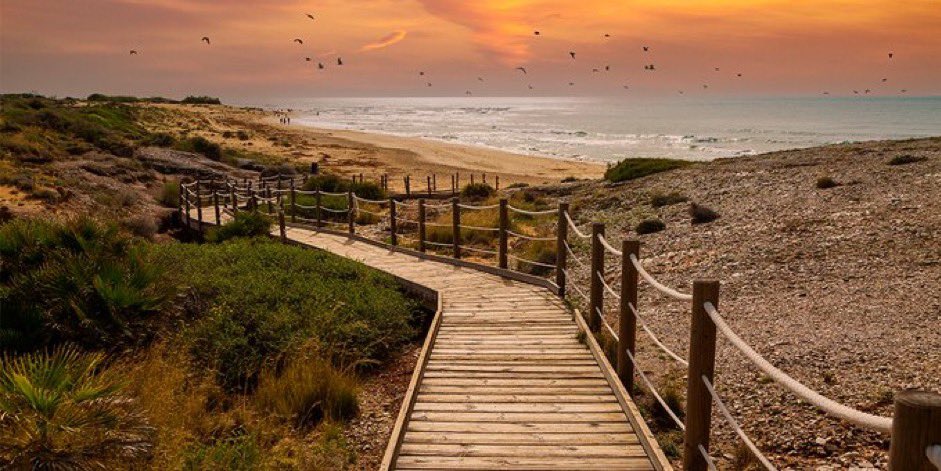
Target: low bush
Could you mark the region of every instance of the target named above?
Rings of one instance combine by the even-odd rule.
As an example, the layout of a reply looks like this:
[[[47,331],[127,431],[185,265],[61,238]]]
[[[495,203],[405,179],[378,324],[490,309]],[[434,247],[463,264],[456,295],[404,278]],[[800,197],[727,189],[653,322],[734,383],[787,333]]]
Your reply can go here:
[[[268,217],[258,212],[248,211],[240,211],[235,216],[233,220],[218,227],[211,228],[206,234],[206,242],[219,243],[235,238],[253,237],[266,236],[270,234],[272,224],[272,220]]]
[[[303,190],[318,190],[337,193],[347,192],[351,190],[358,196],[362,198],[377,200],[382,200],[387,198],[387,194],[377,183],[371,182],[358,182],[354,183],[350,180],[334,174],[321,174],[309,177],[303,186]]]
[[[188,104],[212,104],[216,105],[221,104],[221,100],[219,98],[207,96],[188,96],[179,103]]]
[[[609,168],[605,173],[605,179],[611,182],[618,182],[632,180],[646,176],[688,166],[691,162],[681,160],[660,158],[628,158]]]
[[[671,192],[669,193],[656,193],[650,197],[650,205],[655,208],[667,206],[687,202],[689,198],[677,192]]]
[[[926,157],[922,157],[916,156],[909,154],[901,154],[896,156],[895,156],[888,161],[888,165],[896,166],[920,162],[926,160]]]
[[[521,182],[517,182],[511,184],[506,187],[508,189],[512,189],[525,188],[531,186],[527,183]]]
[[[138,244],[120,232],[115,224],[105,225],[89,219],[79,219],[66,223],[16,219],[0,227],[0,256],[4,261],[4,269],[0,275],[0,302],[3,306],[4,321],[0,333],[0,348],[10,350],[36,350],[48,345],[71,342],[87,346],[110,348],[151,338],[155,329],[139,327],[143,325],[152,326],[171,292],[162,281],[165,271],[162,265],[148,261]]]
[[[654,233],[664,230],[666,227],[665,223],[659,219],[653,218],[651,219],[646,219],[637,224],[635,230],[638,234],[642,235]]]
[[[176,143],[176,139],[172,135],[165,133],[156,133],[149,136],[142,141],[142,145],[148,146],[161,147],[173,147]]]
[[[333,421],[345,421],[355,416],[358,410],[357,388],[355,379],[338,371],[323,359],[302,356],[292,359],[280,372],[267,371],[261,374],[254,397],[260,409],[292,422],[298,427],[314,425],[325,419]]]
[[[579,179],[577,177],[571,176],[567,176],[561,180],[561,183],[566,183],[577,182]]]
[[[519,253],[518,257],[529,261],[519,260],[515,260],[516,270],[526,273],[541,276],[545,276],[552,272],[554,268],[529,263],[528,261],[554,266],[557,258],[555,242],[545,241],[529,241],[522,244],[522,247],[513,248]]]
[[[245,433],[235,433],[231,436],[218,439],[208,444],[196,443],[187,450],[182,469],[186,471],[211,470],[244,471],[257,470],[262,460],[262,451],[255,436]]]
[[[692,219],[692,223],[695,224],[709,223],[719,218],[719,214],[710,208],[692,202],[689,209],[689,213]]]
[[[29,353],[14,357],[3,356],[0,361],[0,463],[13,469],[111,469],[124,468],[147,457],[152,446],[151,431],[133,402],[123,395],[121,383],[100,369],[105,359],[101,354],[84,354],[73,348],[58,348],[48,353]]]
[[[162,206],[169,208],[177,208],[179,204],[179,199],[180,195],[179,190],[179,181],[165,181],[161,188],[161,192],[157,200]]]
[[[212,160],[217,161],[222,160],[222,149],[220,145],[216,144],[201,136],[196,136],[179,143],[178,147],[182,150],[198,153]]]
[[[158,227],[157,222],[153,216],[149,214],[141,214],[126,218],[122,223],[122,226],[128,230],[134,235],[147,240],[151,240],[158,231]]]
[[[824,176],[817,179],[815,184],[816,188],[821,189],[827,189],[839,186],[840,184],[835,180],[831,177],[827,176]]]
[[[494,188],[485,183],[474,183],[466,185],[461,191],[459,195],[463,198],[471,200],[477,200],[489,198],[495,194]]]

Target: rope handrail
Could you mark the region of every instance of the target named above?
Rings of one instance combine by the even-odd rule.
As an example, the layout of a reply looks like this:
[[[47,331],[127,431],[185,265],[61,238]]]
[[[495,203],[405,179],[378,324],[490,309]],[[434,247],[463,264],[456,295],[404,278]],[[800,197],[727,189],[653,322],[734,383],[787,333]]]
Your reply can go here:
[[[548,268],[555,268],[555,265],[539,262],[512,255],[513,254],[507,254],[507,257],[519,261],[532,265],[537,266]]]
[[[357,207],[357,211],[360,212],[370,214],[380,218],[384,218],[387,214],[375,212]]]
[[[726,421],[733,429],[742,441],[749,449],[755,457],[767,470],[776,471],[777,469],[761,452],[754,443],[747,435],[731,414],[729,410],[715,390],[713,385],[704,374],[701,379]]]
[[[686,426],[666,403],[643,372],[643,370],[639,367],[633,354],[628,350],[626,350],[627,355],[634,367],[634,369],[663,408],[664,410],[679,428],[685,432]]]
[[[564,214],[568,224],[573,231],[577,236],[581,238],[586,239],[590,238],[592,236],[590,234],[586,234],[580,231],[577,226],[572,219],[569,213],[565,210]]]
[[[601,272],[596,271],[595,273],[597,278],[598,278],[602,285],[605,290],[606,291],[617,300],[621,300],[621,296],[616,292],[613,289],[605,280]]]
[[[461,248],[463,250],[468,250],[473,252],[484,253],[490,255],[494,255],[494,256],[498,255],[498,252],[484,249],[472,246],[468,246],[462,245]]]
[[[679,292],[662,284],[646,271],[634,254],[630,254],[630,260],[639,274],[652,286],[661,292],[676,299],[683,300],[692,300],[692,295]]]
[[[315,209],[318,207],[315,205],[305,205],[298,203],[295,202],[294,205],[295,207],[303,209]]]
[[[576,262],[580,267],[585,268],[588,266],[578,258],[578,257],[573,251],[567,241],[563,241],[563,245],[564,245],[569,255],[571,256],[570,259]]]
[[[648,327],[646,323],[640,315],[638,311],[632,303],[627,303],[630,309],[643,330],[645,331],[654,343],[657,346],[665,353],[687,368],[689,365],[688,361],[684,359],[674,352],[659,340],[659,338]]]
[[[340,213],[345,214],[350,212],[352,210],[348,209],[333,209],[321,206],[320,209],[331,213],[342,214]]]
[[[348,196],[348,193],[343,192],[339,192],[333,193],[335,192],[329,192],[321,190],[320,191],[321,195],[337,197],[342,196]]]
[[[577,294],[579,294],[585,302],[588,302],[589,300],[588,296],[580,289],[576,283],[572,283],[565,285],[569,288],[573,288]],[[568,280],[572,278],[570,273],[565,269],[563,267],[562,272],[566,280]]]
[[[598,237],[601,244],[604,248],[616,256],[623,256],[623,253],[615,248],[611,245],[609,243],[603,235],[599,233]]]
[[[480,206],[461,204],[456,205],[462,209],[475,210],[489,210],[498,208],[500,204],[488,205],[480,205]]]
[[[596,306],[595,311],[598,315],[601,323],[608,333],[608,334],[615,342],[619,342],[619,337],[618,335],[611,326],[606,320],[601,310]]]
[[[476,226],[460,224],[459,225],[460,228],[465,229],[479,231],[497,232],[501,229],[497,228],[489,227]]]
[[[396,220],[399,221],[405,222],[405,223],[418,225],[421,222],[414,220],[408,219],[404,217],[396,215]]]
[[[530,236],[518,233],[517,233],[508,229],[506,231],[509,235],[520,238],[535,241],[555,241],[557,237],[540,237]]]
[[[428,245],[444,247],[452,247],[452,243],[445,243],[433,242],[425,239],[424,243]]]
[[[374,200],[360,197],[354,194],[354,199],[364,202],[374,204],[387,204],[389,200]]]
[[[700,453],[703,457],[708,467],[709,471],[718,471],[712,458],[709,454],[705,449],[702,444],[698,444],[698,449]]]
[[[319,191],[317,190],[306,190],[294,189],[295,193],[305,195],[314,195]]]
[[[512,211],[522,214],[530,216],[537,216],[550,215],[557,214],[558,210],[555,209],[538,211],[532,211],[526,210],[519,208],[517,208],[511,205],[507,205],[507,208]]]
[[[711,303],[706,301],[703,308],[718,328],[734,346],[756,366],[779,384],[783,386],[802,399],[832,416],[842,419],[861,427],[875,430],[884,433],[891,434],[892,419],[863,412],[829,399],[804,385],[774,366],[753,349],[740,337],[734,332]]]

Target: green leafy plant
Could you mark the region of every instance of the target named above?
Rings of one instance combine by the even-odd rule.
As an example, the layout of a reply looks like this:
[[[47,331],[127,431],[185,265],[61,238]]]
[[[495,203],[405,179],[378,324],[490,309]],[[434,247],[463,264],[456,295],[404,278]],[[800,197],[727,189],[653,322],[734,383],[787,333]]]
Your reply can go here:
[[[232,221],[226,223],[219,227],[215,227],[208,231],[206,235],[206,241],[214,243],[219,243],[231,239],[239,237],[253,237],[266,236],[270,234],[272,224],[272,220],[268,217],[258,212],[248,211],[242,211],[237,213]]]
[[[157,201],[163,206],[169,208],[177,208],[179,204],[180,193],[179,192],[179,181],[167,181],[162,184],[161,191]]]
[[[690,204],[689,212],[693,224],[702,224],[711,222],[719,218],[719,214],[710,208],[705,206],[694,203]]]
[[[667,206],[686,202],[689,201],[687,197],[677,192],[671,192],[669,193],[657,193],[651,196],[650,201],[650,205],[655,208]]]
[[[481,182],[469,184],[464,186],[460,193],[461,197],[466,199],[475,200],[485,199],[495,195],[495,189],[486,183],[482,183]]]
[[[16,357],[5,356],[0,363],[0,463],[15,469],[102,469],[122,467],[146,457],[152,447],[151,436],[152,430],[137,410],[134,402],[121,394],[122,386],[101,369],[104,358],[101,354],[84,354],[73,348],[63,347],[48,353],[31,353]]]
[[[279,372],[270,372],[262,373],[254,397],[261,409],[290,420],[298,427],[316,424],[325,418],[334,421],[344,421],[354,417],[358,410],[358,405],[356,381],[353,377],[338,371],[322,359],[300,356],[293,359]]]
[[[661,231],[665,229],[666,227],[665,223],[659,219],[654,218],[652,219],[645,219],[636,225],[635,230],[638,234],[642,235],[649,234]]]
[[[618,182],[631,180],[654,174],[688,166],[690,162],[681,160],[660,158],[629,158],[621,161],[614,166],[609,168],[605,173],[605,179],[611,182]]]

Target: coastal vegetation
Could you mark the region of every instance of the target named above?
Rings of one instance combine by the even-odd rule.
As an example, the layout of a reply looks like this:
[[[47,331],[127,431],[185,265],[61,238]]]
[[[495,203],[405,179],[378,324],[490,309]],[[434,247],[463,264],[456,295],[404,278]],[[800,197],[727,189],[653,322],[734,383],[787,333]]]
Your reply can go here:
[[[662,158],[627,158],[610,167],[605,173],[604,178],[613,183],[633,180],[654,174],[685,167],[691,165],[691,162],[683,160]]]
[[[83,218],[64,221],[17,218],[0,226],[0,253],[4,261],[0,290],[4,313],[0,334],[0,432],[0,464],[15,467],[23,463],[44,468],[67,466],[103,467],[124,466],[157,469],[251,469],[296,464],[295,468],[318,469],[310,463],[342,462],[338,469],[354,465],[355,456],[343,437],[344,425],[358,414],[360,398],[359,378],[384,364],[415,337],[424,315],[417,301],[405,296],[392,278],[330,254],[277,243],[266,236],[270,222],[262,216],[247,214],[219,230],[213,244],[153,243],[130,234],[115,223]],[[53,427],[54,434],[40,433],[52,424],[73,424]]]

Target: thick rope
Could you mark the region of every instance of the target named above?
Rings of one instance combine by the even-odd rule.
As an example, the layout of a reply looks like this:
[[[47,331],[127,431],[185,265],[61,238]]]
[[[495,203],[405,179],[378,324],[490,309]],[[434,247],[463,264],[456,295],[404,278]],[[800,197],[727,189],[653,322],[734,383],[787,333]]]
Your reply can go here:
[[[615,342],[619,342],[619,337],[610,324],[606,321],[605,317],[600,309],[596,306],[595,310],[603,326],[608,333]]]
[[[568,212],[566,211],[564,214],[567,221],[569,225],[576,235],[581,238],[586,239],[590,238],[591,236],[587,234],[581,232],[575,224]]]
[[[354,199],[363,202],[374,204],[379,204],[379,205],[388,203],[388,200],[375,200],[364,198],[357,196],[354,193]]]
[[[685,431],[685,425],[665,402],[651,383],[637,363],[632,353],[628,350],[626,350],[627,355],[634,366],[634,369],[663,408],[674,422],[681,430]]]
[[[608,242],[603,235],[599,234],[599,241],[606,250],[617,256],[623,256],[622,252],[616,249],[611,245]]]
[[[630,254],[630,260],[639,274],[652,286],[661,292],[676,299],[683,300],[692,300],[692,295],[679,292],[660,283],[647,272],[643,267],[640,262],[634,254]]]
[[[749,437],[745,433],[738,422],[734,418],[727,407],[715,391],[714,386],[704,374],[701,378],[703,382],[713,399],[713,400],[726,420],[746,446],[750,449],[752,453],[761,463],[767,470],[776,471],[777,468],[765,457]]]
[[[487,210],[499,208],[499,204],[489,205],[484,205],[478,206],[472,205],[458,204],[458,208],[459,207],[463,209],[474,210]]]
[[[684,359],[675,353],[659,340],[657,336],[650,330],[642,318],[633,304],[629,303],[627,304],[634,315],[636,320],[639,322],[642,328],[648,335],[654,343],[656,345],[665,353],[684,366],[688,367],[688,361]]]
[[[931,445],[926,448],[926,456],[930,463],[931,463],[937,468],[941,471],[941,445]]]
[[[541,237],[529,236],[508,230],[506,232],[510,235],[516,237],[528,240],[535,241],[555,241],[557,237]]]
[[[587,267],[587,265],[579,259],[577,255],[573,252],[570,245],[569,245],[567,241],[563,241],[563,244],[565,247],[572,260],[577,263],[580,267],[585,268]]]
[[[511,205],[507,205],[508,209],[517,213],[532,216],[539,216],[557,214],[558,210],[529,211],[519,208],[514,207]]]
[[[511,254],[507,254],[508,257],[518,261],[523,262],[530,265],[538,266],[548,268],[555,268],[555,265],[548,264],[535,261],[515,256]]]
[[[466,250],[474,252],[482,253],[490,255],[498,255],[498,252],[490,250],[483,249],[471,246],[461,246],[461,250]]]
[[[612,296],[618,300],[620,300],[621,296],[611,288],[611,287],[604,279],[601,272],[595,272],[597,278],[599,279],[604,289]]]
[[[702,444],[698,444],[698,449],[700,453],[703,457],[707,464],[709,471],[718,471],[712,458],[703,446]]]
[[[333,209],[325,207],[320,207],[320,209],[331,213],[343,214],[347,214],[351,211],[348,209]]]
[[[460,224],[459,226],[460,228],[465,229],[479,231],[495,232],[499,231],[499,228],[486,227],[466,225]]]
[[[710,301],[703,304],[706,312],[715,324],[734,346],[767,375],[802,399],[829,414],[835,417],[840,418],[864,428],[872,429],[890,435],[892,419],[866,413],[849,407],[827,398],[807,387],[771,364],[753,349],[731,329]]]
[[[586,303],[589,302],[588,296],[579,288],[577,284],[573,282],[574,283],[566,284],[567,288],[572,288],[575,292],[581,296]],[[562,271],[567,281],[572,278],[568,270],[564,269]]]

